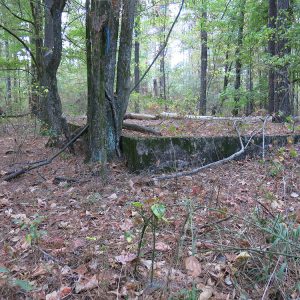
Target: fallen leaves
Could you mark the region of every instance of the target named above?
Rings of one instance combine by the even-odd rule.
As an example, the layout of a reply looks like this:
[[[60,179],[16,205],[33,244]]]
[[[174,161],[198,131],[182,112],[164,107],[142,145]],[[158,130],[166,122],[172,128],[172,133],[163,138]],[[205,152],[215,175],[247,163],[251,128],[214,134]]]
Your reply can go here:
[[[60,300],[65,297],[71,294],[72,290],[72,288],[67,286],[61,287],[59,291],[53,291],[53,292],[46,295],[46,300]]]
[[[195,256],[189,256],[191,257],[187,257],[184,262],[186,270],[187,270],[188,275],[189,275],[195,278],[196,277],[197,277],[201,274],[202,270],[201,266],[198,260]]]
[[[98,280],[96,275],[95,275],[91,277],[81,277],[79,281],[75,284],[75,293],[77,293],[77,294],[83,291],[91,290],[98,287]]]
[[[136,254],[128,253],[123,252],[121,255],[115,257],[115,259],[117,262],[123,264],[121,265],[126,265],[126,264],[131,262],[137,258]]]

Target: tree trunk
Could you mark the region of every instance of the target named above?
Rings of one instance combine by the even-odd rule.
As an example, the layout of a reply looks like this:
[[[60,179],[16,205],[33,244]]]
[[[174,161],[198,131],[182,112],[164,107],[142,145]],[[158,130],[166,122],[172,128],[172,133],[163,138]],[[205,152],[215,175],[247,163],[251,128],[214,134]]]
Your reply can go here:
[[[247,117],[248,116],[252,114],[254,110],[254,101],[252,93],[253,93],[253,82],[252,69],[252,65],[250,64],[247,69],[247,101],[245,113]]]
[[[276,73],[276,82],[277,80],[275,95],[275,112],[277,113],[282,112],[283,116],[287,116],[291,114],[290,87],[288,67],[288,63],[284,63],[284,65],[280,66],[278,71]],[[287,31],[289,24],[289,11],[290,5],[289,0],[278,0],[277,15],[277,28],[278,37],[276,53],[280,58],[289,55],[291,51],[287,38],[282,35]]]
[[[276,27],[277,9],[276,0],[269,0],[268,22],[268,26],[271,31],[271,34],[269,38],[268,45],[268,51],[271,58],[275,56],[276,53],[275,48],[275,31]],[[277,109],[275,106],[275,73],[274,68],[272,65],[269,67],[268,82],[268,111],[270,115],[274,113]]]
[[[131,87],[130,76],[131,55],[132,49],[132,44],[134,21],[135,9],[137,0],[127,0],[123,2],[123,8],[121,29],[118,61],[117,70],[117,100],[118,114],[117,119],[118,125],[117,130],[119,139],[121,133],[123,118],[125,114],[128,105]]]
[[[139,13],[137,8],[136,12],[135,27],[134,33],[135,31],[135,35],[134,54],[135,61],[134,68],[134,85],[136,86],[135,91],[138,94],[140,94],[140,83],[139,85],[140,77],[140,44],[139,40],[140,32],[140,22],[141,20],[139,15],[137,14]],[[135,113],[139,113],[140,109],[139,98],[138,98],[136,99],[135,100],[134,107]]]
[[[64,132],[68,136],[66,121],[62,116],[62,107],[57,85],[57,71],[61,61],[62,51],[62,13],[66,3],[66,0],[45,0],[45,11],[44,46],[42,66],[40,74],[41,99],[42,116],[42,120],[47,126],[53,136],[58,136]]]
[[[208,62],[207,43],[208,39],[207,30],[206,25],[207,27],[207,5],[206,0],[203,0],[202,5],[202,18],[201,39],[201,60],[200,81],[200,93],[199,110],[199,114],[202,115],[206,115],[207,95],[207,68]]]
[[[117,57],[117,51],[119,31],[120,5],[120,1],[113,1],[112,4],[108,25],[105,29],[105,36],[107,40],[106,48],[105,63],[105,90],[107,94],[106,104],[107,138],[107,152],[108,158],[112,158],[118,150],[118,133],[116,115],[116,111],[119,109],[114,92],[115,77],[115,73]]]
[[[111,11],[110,0],[90,0],[92,1],[86,0],[86,30],[87,52],[87,68],[88,90],[88,98],[87,121],[89,126],[88,135],[89,150],[88,159],[93,162],[101,162],[102,166],[102,170],[104,170],[107,157],[106,145],[107,141],[106,102],[105,93],[105,62],[107,62],[106,54],[108,54],[108,42],[106,28],[109,23],[109,19]]]
[[[245,8],[246,0],[241,0],[240,7],[240,11],[238,19],[238,35],[236,53],[235,51],[236,59],[236,65],[235,63],[236,70],[235,85],[234,83],[235,95],[234,99],[235,101],[235,106],[233,110],[233,115],[237,117],[239,110],[240,91],[241,83],[241,72],[242,68],[241,53],[241,49],[243,45],[243,40],[244,22]]]
[[[158,86],[157,79],[153,79],[153,93],[154,97],[158,97],[159,95]]]
[[[7,74],[5,79],[6,85],[6,105],[8,110],[10,110],[12,106],[12,85],[11,80],[10,71],[6,71],[6,75]],[[8,62],[10,60],[10,56],[9,45],[8,40],[5,40],[4,45],[5,53],[5,57]]]

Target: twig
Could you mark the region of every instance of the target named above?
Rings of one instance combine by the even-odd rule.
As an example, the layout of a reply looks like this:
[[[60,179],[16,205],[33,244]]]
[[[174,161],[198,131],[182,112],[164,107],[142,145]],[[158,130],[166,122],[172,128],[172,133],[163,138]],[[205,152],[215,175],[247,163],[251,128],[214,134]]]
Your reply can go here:
[[[198,252],[204,252],[211,251],[218,252],[231,251],[245,251],[257,253],[264,255],[270,254],[278,256],[282,256],[291,258],[300,259],[300,256],[279,252],[267,250],[251,248],[248,248],[234,247],[221,244],[218,244],[211,242],[211,244],[217,246],[222,247],[220,248],[216,248],[204,250]]]
[[[0,118],[19,118],[24,117],[30,115],[30,112],[27,112],[27,113],[16,115],[8,115],[4,113],[5,114],[0,115]]]
[[[120,283],[123,270],[123,265],[122,263],[120,274],[118,279],[117,292],[117,300],[119,299],[119,295]]]
[[[282,258],[280,257],[279,257],[272,273],[265,288],[263,295],[261,299],[262,300],[264,300],[268,290],[271,283],[272,279],[274,276],[280,260]]]

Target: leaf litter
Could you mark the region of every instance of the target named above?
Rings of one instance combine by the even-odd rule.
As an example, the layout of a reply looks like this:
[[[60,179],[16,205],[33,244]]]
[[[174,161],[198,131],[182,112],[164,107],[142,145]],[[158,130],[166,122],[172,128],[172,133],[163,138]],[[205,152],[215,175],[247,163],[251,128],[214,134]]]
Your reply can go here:
[[[245,295],[257,299],[263,294],[266,282],[253,284],[254,278],[252,274],[263,259],[259,251],[266,251],[271,244],[266,239],[272,239],[268,234],[262,236],[261,231],[247,223],[244,217],[253,213],[266,219],[283,212],[294,220],[295,228],[300,222],[300,202],[299,158],[300,146],[296,145],[297,157],[289,156],[289,145],[285,148],[278,162],[276,148],[268,161],[263,163],[256,159],[249,159],[206,170],[198,175],[149,185],[149,174],[129,174],[122,162],[109,166],[109,184],[92,175],[92,167],[85,164],[83,155],[62,157],[40,170],[36,170],[10,182],[0,182],[0,224],[2,229],[0,235],[0,295],[9,292],[12,299],[25,299],[26,295],[35,299],[60,299],[78,294],[76,299],[84,299],[88,295],[94,299],[113,299],[117,297],[156,299],[161,295],[164,300],[170,295],[176,298],[195,289],[198,299],[231,299]],[[4,154],[14,147],[14,141],[7,136],[1,136],[0,162],[1,172],[5,172],[18,163],[29,161],[34,157],[43,158],[52,153],[53,149],[45,148],[46,138],[29,135],[22,146],[24,151],[19,156]],[[152,261],[152,234],[150,229],[146,230],[146,234],[140,259],[136,256],[143,222],[139,209],[132,206],[131,202],[140,202],[150,209],[156,201],[164,205],[166,221],[161,220],[156,231],[157,239],[155,247],[154,277],[157,284],[149,293],[149,284]],[[296,288],[297,278],[285,275],[281,288],[291,299],[300,298],[299,292]],[[53,182],[56,176],[85,179],[81,182],[57,184]],[[31,291],[20,291],[22,287],[12,285],[12,279],[26,281],[35,288]],[[274,161],[283,165],[284,173],[273,173]],[[269,286],[269,298],[276,294],[276,285]],[[43,216],[43,220],[34,226],[37,216]],[[192,210],[192,217],[185,222],[186,214]],[[33,238],[29,245],[26,241],[26,237],[31,234]],[[45,235],[33,236],[41,231],[46,231]],[[130,233],[130,239],[124,238],[124,233]],[[137,264],[137,273],[133,272]]]

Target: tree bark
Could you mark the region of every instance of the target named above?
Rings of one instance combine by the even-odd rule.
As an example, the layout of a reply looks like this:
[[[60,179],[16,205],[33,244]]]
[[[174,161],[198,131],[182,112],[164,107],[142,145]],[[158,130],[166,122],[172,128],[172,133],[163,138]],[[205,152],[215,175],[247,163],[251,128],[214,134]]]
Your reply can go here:
[[[107,57],[109,44],[107,32],[107,27],[109,24],[111,9],[110,0],[86,0],[86,25],[87,57],[88,98],[87,123],[89,127],[88,134],[89,151],[88,156],[88,160],[94,162],[101,162],[102,166],[102,171],[105,170],[105,165],[107,158],[107,151],[106,147],[107,143],[107,134],[106,107],[105,86],[106,82],[105,77],[105,66],[107,61]]]
[[[117,104],[118,108],[117,125],[117,131],[118,133],[117,138],[118,142],[120,137],[122,126],[123,118],[126,112],[129,100],[131,90],[130,79],[130,70],[131,60],[132,44],[134,21],[135,9],[137,0],[127,0],[123,2],[123,8],[121,28],[120,41],[118,61],[117,68],[117,81],[116,85],[117,89]]]
[[[12,107],[12,85],[11,80],[10,71],[7,71],[7,74],[5,79],[6,85],[6,103],[7,109]],[[5,53],[5,57],[8,62],[10,59],[9,43],[8,40],[5,40],[4,45]]]
[[[290,88],[289,76],[288,67],[288,63],[284,63],[276,72],[276,79],[275,104],[275,113],[281,112],[283,116],[287,116],[291,114],[292,110],[291,111]],[[291,50],[287,39],[284,35],[287,30],[289,26],[289,14],[290,4],[289,0],[278,0],[277,13],[277,27],[276,29],[278,36],[276,53],[280,59],[290,54]]]
[[[268,52],[271,58],[275,56],[276,53],[275,48],[275,31],[276,27],[277,9],[276,0],[269,0],[268,21],[268,27],[271,31],[271,34],[269,38],[268,45]],[[271,64],[269,68],[268,81],[268,111],[271,116],[277,109],[275,106],[275,73],[274,68]]]
[[[120,1],[113,1],[112,3],[108,25],[106,28],[106,38],[108,39],[108,43],[106,48],[105,65],[105,90],[107,94],[106,102],[107,134],[107,150],[108,158],[112,158],[118,150],[118,136],[116,112],[119,109],[114,92],[115,77],[115,73],[117,58],[117,51],[119,32],[120,5]]]
[[[62,53],[62,14],[67,0],[45,0],[45,12],[44,45],[43,58],[40,79],[40,88],[42,88],[41,92],[42,120],[48,127],[52,135],[57,136],[61,135],[63,133],[68,136],[66,120],[62,116],[62,109],[61,100],[58,92],[57,79],[57,71],[61,61]]]
[[[140,44],[139,40],[140,32],[140,18],[138,15],[138,10],[136,10],[135,27],[134,31],[135,35],[134,52],[134,76],[135,92],[140,95],[140,83],[139,85],[140,77]],[[140,107],[139,98],[135,99],[134,107],[135,113],[139,113],[140,111]]]
[[[236,116],[238,115],[239,109],[240,92],[241,82],[242,60],[241,62],[241,49],[243,45],[243,38],[244,24],[245,8],[246,0],[241,0],[240,6],[240,10],[238,18],[238,31],[237,46],[235,54],[236,56],[236,62],[235,66],[236,70],[235,85],[234,83],[235,95],[234,99],[235,101],[235,106],[233,110],[233,115]]]
[[[199,110],[199,114],[202,115],[206,115],[207,95],[207,71],[208,61],[207,44],[208,40],[207,27],[206,29],[207,23],[207,5],[206,0],[202,0],[202,18],[201,39],[201,60],[200,81],[200,93]]]
[[[245,113],[247,117],[248,116],[252,114],[254,110],[254,101],[252,93],[253,91],[253,82],[252,69],[252,65],[250,64],[247,69],[247,87],[246,85],[247,91],[247,101]]]

